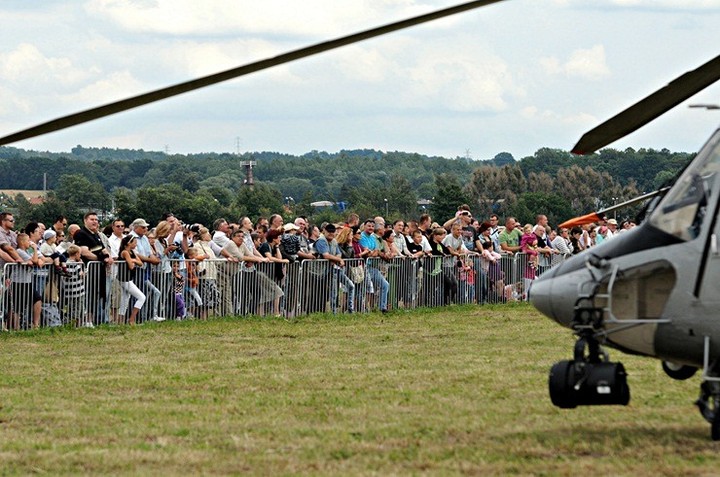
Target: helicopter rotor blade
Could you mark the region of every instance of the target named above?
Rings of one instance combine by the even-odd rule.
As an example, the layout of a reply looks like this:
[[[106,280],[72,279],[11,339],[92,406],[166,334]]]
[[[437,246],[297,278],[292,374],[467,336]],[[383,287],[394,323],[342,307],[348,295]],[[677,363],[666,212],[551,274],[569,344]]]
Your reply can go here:
[[[663,194],[668,191],[671,187],[663,187],[663,188],[656,190],[652,192],[641,195],[623,202],[604,209],[597,212],[600,216],[606,215],[610,213],[649,199],[659,194]]]
[[[61,117],[0,138],[0,146],[60,130],[151,103],[255,72],[372,38],[438,19],[497,3],[504,0],[475,0],[389,24],[295,50],[276,56],[231,69],[128,98],[73,114]]]
[[[671,187],[664,187],[655,191],[638,196],[634,198],[596,212],[573,218],[562,223],[557,228],[571,228],[571,227],[583,225],[600,221],[610,213],[646,200],[666,192]]]
[[[720,57],[719,55],[696,69],[688,72],[677,78],[664,87],[626,109],[583,135],[571,152],[582,155],[589,154],[633,132],[720,79]]]

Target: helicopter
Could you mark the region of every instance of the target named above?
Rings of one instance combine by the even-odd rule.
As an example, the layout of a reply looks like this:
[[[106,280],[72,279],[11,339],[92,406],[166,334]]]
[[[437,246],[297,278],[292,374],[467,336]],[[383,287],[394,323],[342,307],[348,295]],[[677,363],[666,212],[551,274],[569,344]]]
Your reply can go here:
[[[720,441],[720,320],[713,320],[718,314],[717,282],[720,277],[718,242],[720,201],[720,128],[710,139],[672,185],[654,195],[644,223],[634,229],[569,260],[545,273],[532,283],[528,296],[537,309],[560,324],[572,329],[577,338],[572,359],[558,362],[550,370],[549,387],[552,403],[562,408],[572,408],[582,405],[626,405],[631,397],[623,363],[611,362],[604,347],[660,359],[667,374],[674,379],[688,379],[702,368],[703,381],[697,404],[703,416],[711,425],[711,437]],[[57,131],[287,63],[431,21],[498,3],[503,0],[477,0],[295,50],[283,54],[62,117],[1,137],[0,146]],[[574,153],[588,154],[630,133],[720,79],[720,60],[719,56],[704,65],[686,74],[587,133],[573,149]]]
[[[548,384],[551,401],[555,406],[566,409],[584,405],[628,405],[630,398],[627,373],[622,363],[610,361],[606,346],[623,352],[660,359],[665,373],[675,380],[686,380],[702,369],[702,382],[696,404],[702,416],[710,424],[712,440],[720,440],[720,324],[718,318],[720,271],[718,240],[720,233],[720,132],[718,128],[670,186],[641,198],[650,200],[644,212],[645,219],[640,225],[575,256],[535,280],[530,289],[530,301],[542,313],[572,330],[576,337],[572,359],[555,363],[550,370]],[[720,60],[720,56],[689,72],[585,134],[572,151],[578,154],[588,154],[639,128],[720,78]],[[579,219],[593,221],[609,209]]]

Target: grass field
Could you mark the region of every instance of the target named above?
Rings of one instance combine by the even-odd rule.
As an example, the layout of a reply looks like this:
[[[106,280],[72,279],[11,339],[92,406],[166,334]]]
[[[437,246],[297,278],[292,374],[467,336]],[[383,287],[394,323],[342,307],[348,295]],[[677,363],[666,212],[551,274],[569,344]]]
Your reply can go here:
[[[481,475],[716,475],[720,472],[720,444],[709,440],[709,429],[692,404],[697,396],[699,377],[680,383],[665,377],[657,361],[610,353],[628,369],[632,398],[628,407],[600,407],[565,410],[554,409],[547,396],[547,373],[553,362],[571,357],[572,334],[541,316],[529,304],[455,308],[384,315],[317,316],[298,320],[229,319],[110,328],[44,331],[1,335],[2,362],[0,381],[0,473],[179,475],[197,474],[332,475],[462,474]]]

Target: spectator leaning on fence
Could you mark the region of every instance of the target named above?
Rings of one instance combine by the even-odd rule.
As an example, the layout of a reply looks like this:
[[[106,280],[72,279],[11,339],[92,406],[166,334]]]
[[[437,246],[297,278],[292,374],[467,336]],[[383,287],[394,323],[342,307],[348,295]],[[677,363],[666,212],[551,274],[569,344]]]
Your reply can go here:
[[[355,258],[357,259],[364,258],[364,253],[362,246],[360,245],[361,235],[362,232],[359,225],[351,227],[350,247],[352,250],[352,255],[348,258]]]
[[[307,222],[303,217],[299,217],[295,220],[294,224],[296,228],[296,236],[298,237],[300,246],[297,252],[298,258],[302,260],[311,260],[315,258],[310,249],[310,244],[308,239],[307,230]]]
[[[274,262],[273,273],[273,277],[277,285],[282,286],[285,276],[285,266],[289,263],[288,259],[283,258],[280,249],[281,232],[275,228],[267,232],[265,238],[266,239],[260,246],[258,250],[264,258],[265,256],[269,261]]]
[[[359,242],[365,257],[371,259],[366,266],[367,273],[373,284],[380,292],[379,308],[383,313],[387,312],[387,307],[389,288],[389,282],[382,275],[379,269],[377,261],[381,256],[377,241],[374,235],[375,227],[375,221],[372,219],[367,219],[364,225],[365,229],[362,234]]]
[[[222,218],[217,218],[213,224],[214,231],[212,241],[218,246],[222,249],[230,240],[229,236],[227,235],[229,231],[229,225],[226,219]]]
[[[392,229],[386,228],[385,232],[383,233],[382,238],[383,246],[385,250],[385,254],[384,259],[389,260],[399,256],[399,253],[395,245],[396,241],[395,235]]]
[[[332,266],[332,278],[330,300],[331,308],[333,313],[337,313],[338,286],[342,286],[345,290],[347,294],[348,313],[354,312],[355,285],[346,274],[345,265],[339,245],[335,239],[336,227],[332,224],[328,224],[321,235],[316,242],[315,247],[319,257],[328,260]]]
[[[451,226],[451,234],[447,234],[443,239],[442,243],[447,249],[450,254],[454,256],[459,256],[468,254],[469,252],[465,246],[461,235],[461,231],[463,226],[463,222],[457,219]]]
[[[431,250],[424,251],[423,242],[425,238],[422,233],[419,229],[415,229],[411,234],[411,240],[407,242],[407,246],[411,257],[418,258],[431,254]]]
[[[209,230],[202,226],[199,232],[199,239],[195,245],[207,259],[199,263],[197,267],[197,271],[199,280],[199,291],[203,304],[201,308],[200,319],[206,319],[210,310],[214,309],[220,304],[220,293],[217,287],[217,264],[215,259],[217,258]]]
[[[160,290],[151,282],[150,265],[158,265],[161,261],[155,250],[151,245],[147,235],[149,225],[143,218],[137,218],[131,224],[131,235],[135,237],[137,245],[134,252],[138,259],[142,261],[140,268],[137,272],[137,276],[145,291],[145,295],[152,300],[148,316],[155,321],[164,321],[165,318],[159,314],[159,307],[161,295]]]
[[[38,267],[42,265],[42,259],[38,252],[37,245],[31,242],[30,238],[27,233],[22,233],[17,236],[17,253],[22,261],[16,267],[12,274],[12,297],[13,305],[11,315],[11,323],[10,328],[18,330],[20,321],[20,314],[28,317],[32,314],[32,320],[33,328],[38,328],[40,323],[40,317],[42,302],[42,294],[33,283],[33,268]]]
[[[438,257],[443,257],[433,261],[436,263],[429,275],[434,275],[441,274],[443,282],[443,302],[446,306],[456,299],[457,293],[457,281],[454,271],[454,260],[449,259],[454,255],[443,243],[447,235],[447,231],[442,227],[436,227],[433,232],[432,239],[432,255]]]
[[[409,256],[410,254],[407,248],[407,240],[403,233],[405,228],[405,224],[403,220],[396,220],[393,224],[392,229],[394,233],[395,239],[394,245],[397,251],[399,257],[404,257]]]
[[[76,231],[73,236],[73,242],[81,248],[81,255],[84,263],[95,262],[100,262],[100,264],[110,266],[113,262],[110,252],[104,245],[99,232],[99,222],[97,214],[91,211],[84,215],[84,226]],[[96,323],[107,321],[106,310],[106,284],[107,266],[88,267],[87,275],[89,280],[96,285],[94,290],[88,294],[89,312]],[[71,224],[69,231],[73,230]]]
[[[354,258],[354,255],[351,242],[352,239],[353,229],[352,227],[345,226],[337,233],[336,240],[340,248],[343,258]]]
[[[409,224],[410,236],[413,237],[416,230],[420,231],[422,238],[421,243],[424,253],[428,255],[432,253],[430,242],[431,235],[432,231],[429,227],[431,223],[431,217],[427,214],[423,214],[421,217],[419,222],[413,221],[409,221],[408,224]],[[424,229],[421,227],[427,227]]]
[[[128,307],[131,295],[135,300],[135,302],[129,318],[129,324],[133,326],[136,322],[138,311],[143,307],[146,297],[134,282],[137,273],[143,265],[142,260],[134,253],[137,246],[137,238],[133,235],[128,235],[121,241],[120,252],[120,257],[121,261],[118,265],[118,277],[123,291],[120,306],[119,312],[121,316],[125,314]]]
[[[559,233],[556,238],[552,242],[552,246],[558,253],[567,255],[573,253],[573,247],[570,240],[569,232],[568,228],[563,227],[559,229]]]
[[[109,242],[111,256],[115,259],[119,258],[120,248],[120,243],[125,234],[124,233],[125,225],[123,220],[119,219],[115,219],[112,223],[112,232],[108,239],[108,244]]]
[[[499,241],[500,247],[503,252],[513,254],[519,252],[521,249],[520,242],[522,233],[514,217],[506,217],[505,229],[499,234]]]
[[[11,213],[3,212],[0,216],[1,225],[0,228],[0,266],[3,266],[7,263],[22,263],[22,260],[16,250],[18,245],[17,242],[17,233],[13,230],[15,226],[15,219]]]

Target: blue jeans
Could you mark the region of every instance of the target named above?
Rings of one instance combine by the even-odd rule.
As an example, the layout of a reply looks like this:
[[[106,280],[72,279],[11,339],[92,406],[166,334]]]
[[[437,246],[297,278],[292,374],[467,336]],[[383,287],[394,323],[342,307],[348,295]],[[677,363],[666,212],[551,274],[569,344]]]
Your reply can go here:
[[[368,266],[367,265],[366,270],[369,277],[372,280],[373,284],[380,293],[380,297],[379,306],[380,310],[387,310],[387,305],[389,289],[389,283],[382,275],[378,269]]]
[[[144,281],[144,286],[142,289],[149,302],[150,306],[145,307],[141,310],[146,310],[142,317],[145,319],[151,319],[159,315],[159,306],[161,295],[161,293],[159,289],[153,285],[149,278]]]
[[[338,288],[340,284],[345,288],[347,295],[347,304],[349,313],[354,311],[355,291],[355,286],[351,279],[345,274],[345,269],[335,268],[333,265],[332,274],[332,279],[330,295],[331,308],[333,314],[337,313],[337,302]]]

